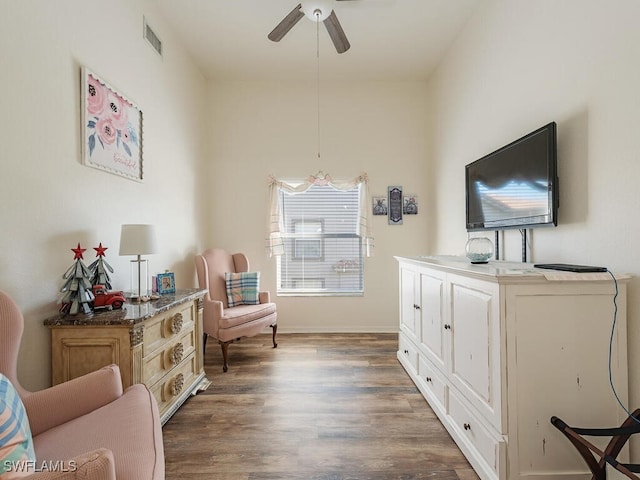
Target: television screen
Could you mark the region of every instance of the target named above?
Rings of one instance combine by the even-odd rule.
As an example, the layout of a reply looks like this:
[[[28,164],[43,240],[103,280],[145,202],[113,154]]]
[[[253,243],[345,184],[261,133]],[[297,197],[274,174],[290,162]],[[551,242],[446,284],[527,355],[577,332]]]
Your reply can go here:
[[[558,190],[557,192],[556,123],[552,122],[466,166],[465,170],[466,196],[466,222],[468,231],[487,230],[495,230],[509,228],[528,228],[547,225],[557,225]]]

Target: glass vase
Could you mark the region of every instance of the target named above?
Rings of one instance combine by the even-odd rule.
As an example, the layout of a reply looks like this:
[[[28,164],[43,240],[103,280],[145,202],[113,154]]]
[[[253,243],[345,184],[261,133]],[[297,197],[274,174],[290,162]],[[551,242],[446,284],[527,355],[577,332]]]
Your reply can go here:
[[[488,237],[473,237],[467,241],[465,249],[467,257],[472,264],[487,264],[493,255],[493,243]]]

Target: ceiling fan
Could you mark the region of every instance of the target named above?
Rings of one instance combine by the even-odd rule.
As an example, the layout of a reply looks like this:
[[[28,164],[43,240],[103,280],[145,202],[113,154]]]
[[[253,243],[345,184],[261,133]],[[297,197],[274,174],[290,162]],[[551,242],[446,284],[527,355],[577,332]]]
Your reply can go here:
[[[333,8],[327,16],[328,8],[324,11],[321,7],[316,7],[311,11],[305,13],[305,9],[302,4],[299,4],[269,33],[268,38],[275,42],[279,41],[297,24],[300,19],[306,15],[318,21],[322,20],[333,43],[336,49],[339,54],[346,52],[350,48],[350,44]],[[353,1],[351,0],[335,0],[338,1]]]

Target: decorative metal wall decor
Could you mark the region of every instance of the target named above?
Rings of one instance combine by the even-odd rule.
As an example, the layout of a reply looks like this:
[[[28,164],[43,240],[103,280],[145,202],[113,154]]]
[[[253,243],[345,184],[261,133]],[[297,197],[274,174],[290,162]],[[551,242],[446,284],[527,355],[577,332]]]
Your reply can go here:
[[[401,225],[403,222],[403,203],[402,186],[388,186],[388,204],[389,208],[388,219],[388,223],[391,225]]]

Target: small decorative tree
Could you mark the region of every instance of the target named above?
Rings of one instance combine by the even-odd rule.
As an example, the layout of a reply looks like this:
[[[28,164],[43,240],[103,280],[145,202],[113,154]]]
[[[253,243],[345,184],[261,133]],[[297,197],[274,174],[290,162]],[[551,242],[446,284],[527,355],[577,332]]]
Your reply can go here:
[[[89,270],[91,273],[91,285],[104,285],[107,290],[111,290],[112,289],[109,272],[113,273],[114,271],[112,267],[104,260],[105,252],[108,248],[102,246],[101,241],[98,247],[94,247],[97,253],[96,254],[97,259],[93,263],[89,265]]]
[[[66,280],[60,292],[65,293],[60,301],[62,305],[60,310],[62,313],[74,315],[82,311],[87,314],[92,312],[90,303],[94,300],[90,278],[91,274],[89,270],[83,262],[83,253],[87,249],[82,249],[79,243],[76,248],[71,249],[74,253],[74,257],[75,263],[61,277]]]

